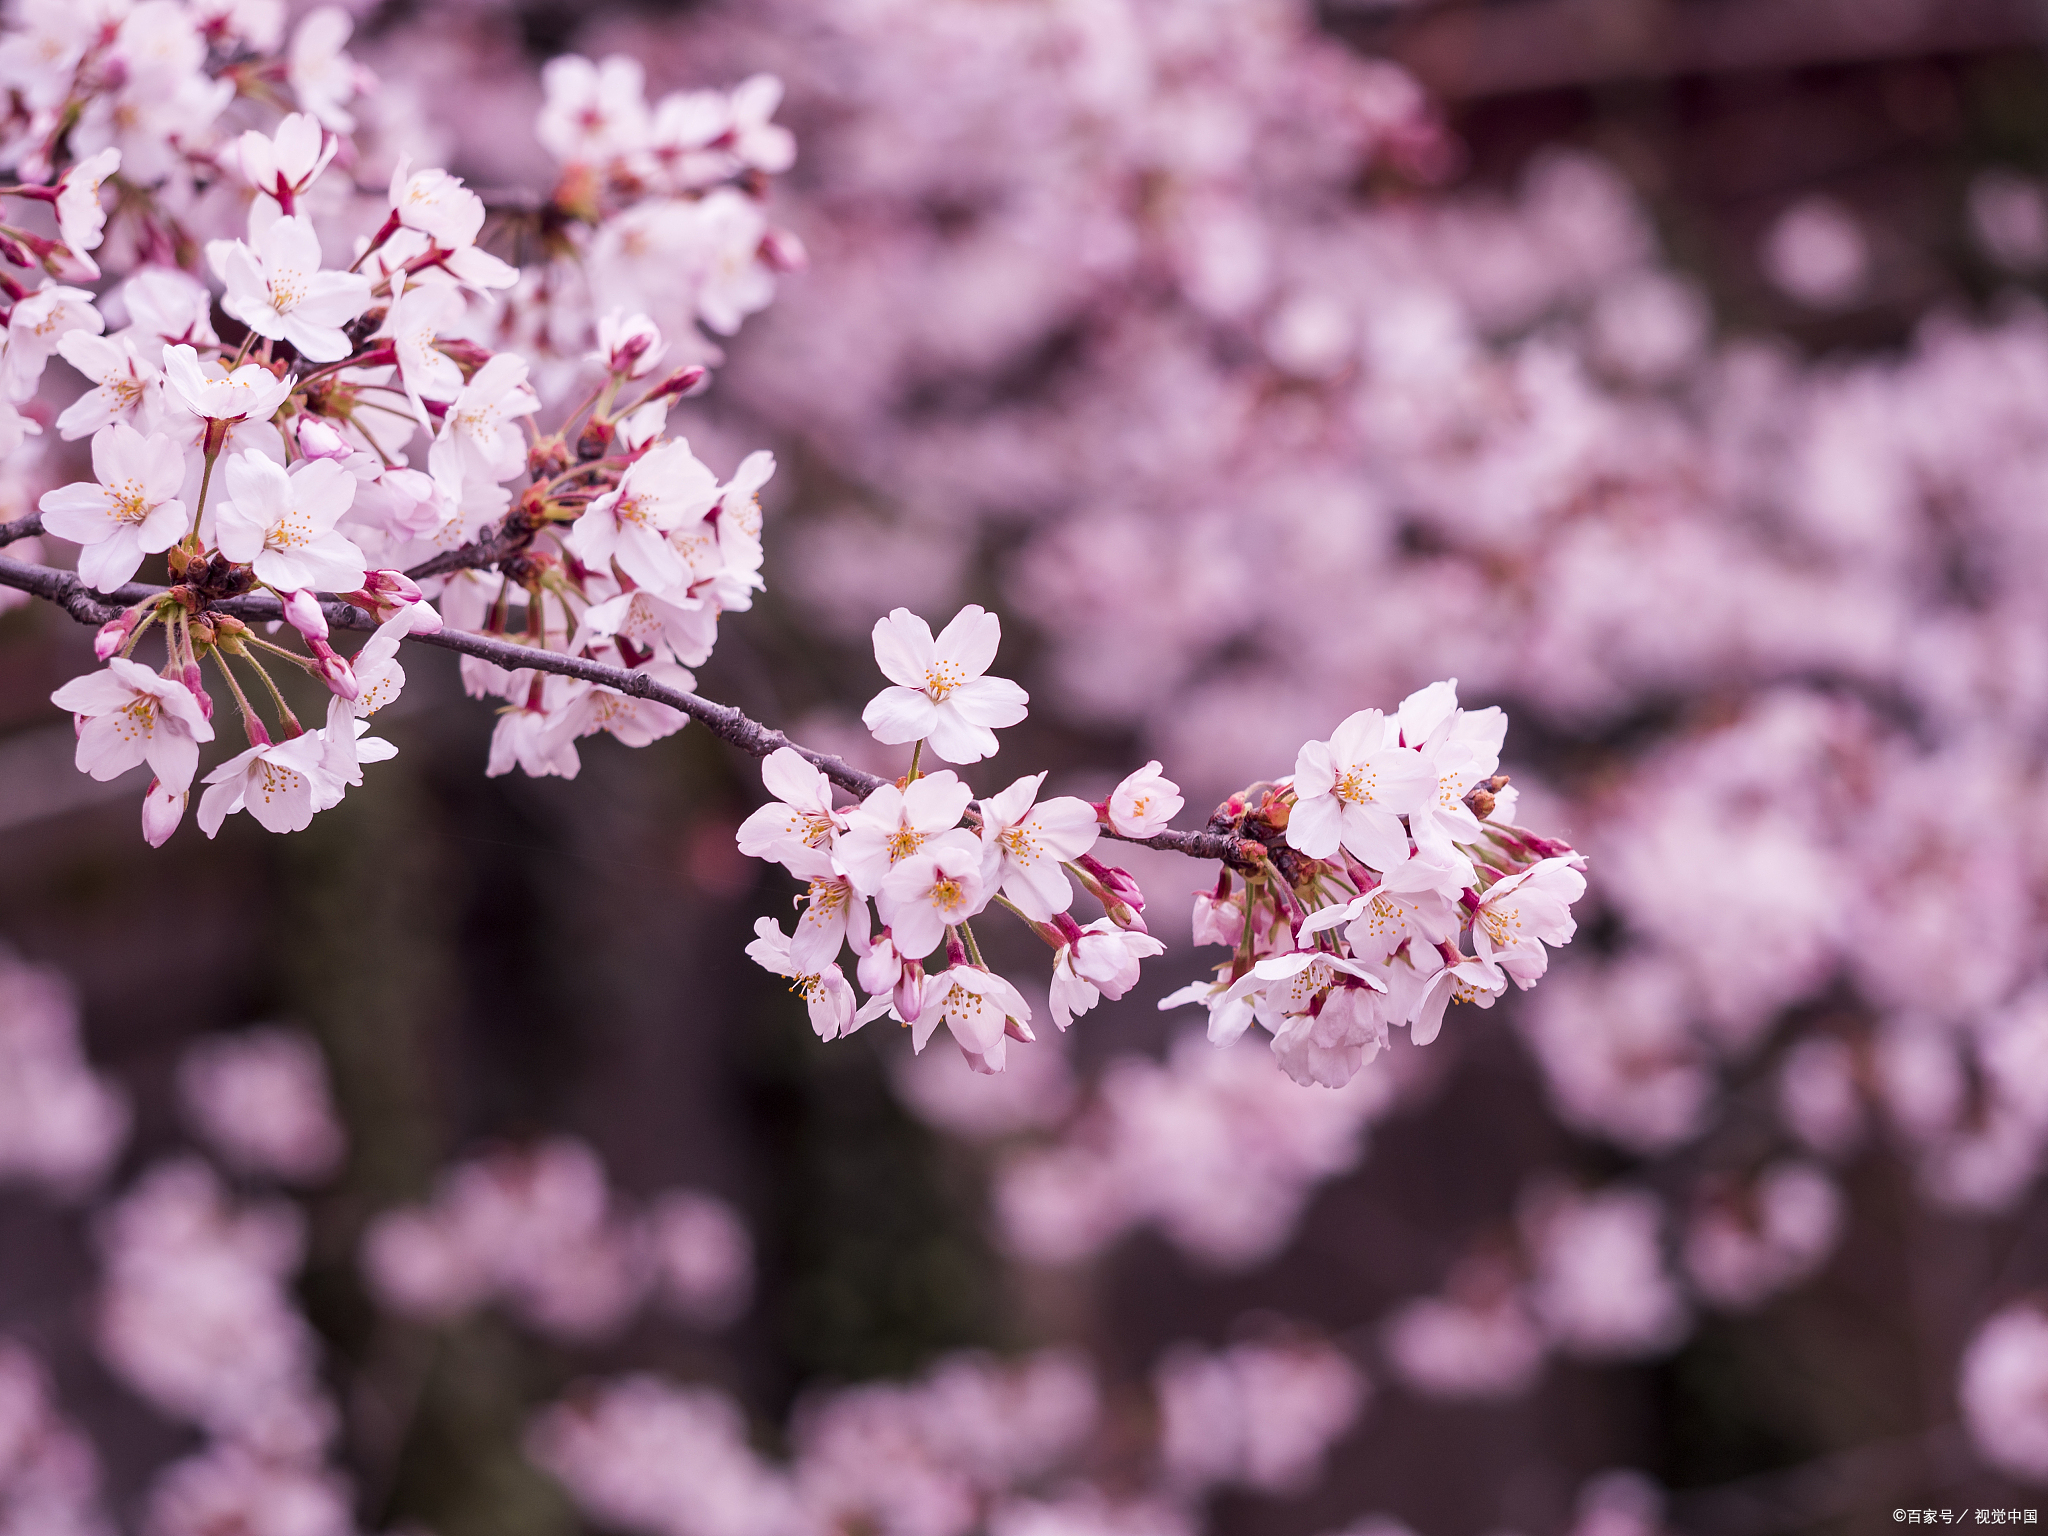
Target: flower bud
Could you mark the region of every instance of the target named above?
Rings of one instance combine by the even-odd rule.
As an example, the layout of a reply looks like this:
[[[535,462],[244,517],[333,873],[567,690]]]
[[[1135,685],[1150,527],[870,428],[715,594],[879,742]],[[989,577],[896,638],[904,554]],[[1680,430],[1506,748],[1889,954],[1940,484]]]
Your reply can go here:
[[[153,777],[142,805],[141,820],[143,833],[150,846],[159,847],[168,839],[180,824],[188,802],[189,791],[185,789],[172,790]]]
[[[333,694],[352,702],[360,697],[361,690],[349,660],[333,650],[324,640],[308,637],[308,643],[314,655],[318,674]]]
[[[311,640],[325,640],[329,634],[329,626],[318,602],[310,591],[300,589],[288,593],[283,602],[284,617],[299,633]]]
[[[197,701],[204,716],[210,721],[213,716],[213,701],[204,686],[199,666],[196,661],[187,661],[182,670],[181,679]]]
[[[623,315],[615,310],[599,322],[598,337],[609,371],[631,378],[639,378],[652,371],[667,349],[654,322],[644,314]]]
[[[309,414],[302,414],[295,419],[294,436],[300,452],[308,459],[347,459],[353,451],[339,431],[323,418]]]
[[[96,632],[94,646],[96,658],[103,662],[116,654],[126,643],[139,621],[144,610],[144,605],[138,605],[125,611],[114,620],[109,621]]]
[[[671,396],[682,397],[697,389],[708,377],[709,370],[701,364],[693,364],[678,370],[670,376],[649,395],[649,401]]]
[[[792,232],[781,229],[770,229],[762,239],[759,250],[762,261],[775,272],[794,273],[804,270],[808,264],[808,254],[801,240]]]

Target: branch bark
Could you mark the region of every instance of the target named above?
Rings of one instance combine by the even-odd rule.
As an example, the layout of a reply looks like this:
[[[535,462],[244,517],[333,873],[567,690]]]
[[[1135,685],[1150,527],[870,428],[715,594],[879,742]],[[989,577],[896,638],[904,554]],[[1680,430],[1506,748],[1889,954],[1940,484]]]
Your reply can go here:
[[[0,548],[19,540],[40,534],[42,530],[42,521],[39,514],[31,514],[9,522],[0,522]]]
[[[825,753],[808,748],[730,706],[657,683],[648,675],[503,639],[444,629],[439,633],[407,636],[412,641],[470,655],[510,670],[532,669],[589,681],[631,696],[665,704],[704,724],[715,735],[757,758],[789,746],[842,788],[862,798],[887,781]],[[138,602],[163,595],[167,588],[131,583],[107,594],[96,594],[73,573],[0,558],[0,584],[49,600],[83,624],[104,625]],[[1104,836],[1201,859],[1219,859],[1241,870],[1263,858],[1264,849],[1256,842],[1209,832],[1166,832],[1147,839],[1126,838],[1107,827]],[[266,594],[209,601],[206,610],[257,623],[283,619],[282,601]],[[377,622],[360,608],[338,601],[320,605],[331,628],[370,632]]]

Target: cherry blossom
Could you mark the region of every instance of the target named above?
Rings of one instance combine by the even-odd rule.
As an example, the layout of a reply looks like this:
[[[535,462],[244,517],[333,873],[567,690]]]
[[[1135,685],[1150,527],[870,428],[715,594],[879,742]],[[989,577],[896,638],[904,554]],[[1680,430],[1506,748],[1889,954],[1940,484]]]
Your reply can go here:
[[[279,743],[255,743],[208,772],[197,815],[199,827],[211,839],[229,814],[246,809],[266,830],[281,833],[304,830],[323,801],[339,801],[338,787],[325,766],[330,743],[322,732],[310,732]]]
[[[47,492],[40,502],[46,530],[82,545],[78,568],[81,579],[108,593],[133,578],[144,556],[167,550],[188,532],[187,508],[177,497],[186,473],[184,455],[177,442],[164,435],[144,436],[126,423],[116,422],[94,434],[92,449],[97,484],[79,482]]]
[[[815,1034],[827,1041],[842,1037],[860,1026],[855,1017],[857,998],[837,964],[830,962],[817,971],[800,970],[791,955],[789,937],[773,919],[764,917],[755,922],[756,939],[746,947],[748,955],[764,968],[793,980],[792,990],[804,999]]]
[[[987,903],[981,849],[969,841],[949,841],[941,837],[924,850],[895,862],[881,882],[877,894],[878,908],[899,953],[908,958],[922,959],[939,947],[949,928],[979,913]]]
[[[229,558],[249,562],[257,578],[281,590],[309,588],[346,592],[361,586],[367,573],[361,551],[333,528],[355,496],[355,479],[331,460],[303,461],[289,472],[253,449],[231,457],[223,467],[228,498],[215,514],[221,549]]]
[[[77,767],[97,780],[110,780],[146,761],[160,781],[180,791],[190,784],[199,762],[199,744],[213,740],[213,728],[185,682],[160,676],[138,663],[113,656],[102,671],[69,681],[52,695],[52,702],[78,716]]]
[[[430,461],[435,477],[453,487],[463,487],[475,479],[495,484],[515,474],[525,459],[525,445],[511,422],[539,410],[539,399],[527,382],[528,367],[524,359],[500,352],[478,370],[451,403],[431,452]]]
[[[0,354],[0,391],[11,401],[24,401],[34,394],[48,360],[65,336],[81,330],[98,336],[104,329],[104,322],[87,291],[48,282],[13,305],[4,335],[4,354]]]
[[[628,577],[658,589],[672,588],[685,579],[685,565],[666,535],[703,515],[718,503],[719,487],[715,475],[696,458],[684,439],[671,439],[654,448],[628,468],[617,489],[594,501],[571,529],[567,545],[583,562],[601,567],[614,560]]]
[[[1067,1030],[1075,1017],[1092,1009],[1103,995],[1118,1000],[1139,980],[1139,960],[1165,953],[1165,944],[1146,934],[1126,931],[1105,917],[1065,935],[1069,941],[1056,952],[1050,992],[1050,1012],[1061,1031]]]
[[[161,408],[161,373],[131,336],[102,337],[85,329],[67,333],[58,343],[58,353],[93,384],[57,417],[58,434],[68,441],[86,437],[117,421],[146,432],[152,429]]]
[[[868,894],[878,893],[891,867],[939,842],[973,850],[978,865],[982,853],[979,841],[970,833],[955,830],[972,797],[972,790],[948,769],[916,778],[905,789],[882,783],[848,814],[834,847],[835,856],[857,888]]]
[[[1398,817],[1420,809],[1432,786],[1421,758],[1399,746],[1396,727],[1380,711],[1367,709],[1349,715],[1329,741],[1306,743],[1297,759],[1294,778],[1296,801],[1287,828],[1288,844],[1313,858],[1329,858],[1341,847],[1377,870],[1390,870],[1409,857],[1408,833]]]
[[[832,781],[793,748],[779,747],[762,760],[762,781],[774,799],[749,815],[736,831],[740,853],[788,865],[804,851],[830,850],[846,823],[846,815],[834,809]]]
[[[1104,812],[1108,824],[1121,836],[1142,840],[1166,830],[1185,803],[1177,785],[1162,775],[1160,762],[1155,759],[1120,782],[1107,801]]]
[[[302,195],[333,159],[342,140],[325,130],[318,118],[306,112],[285,115],[272,136],[251,130],[242,134],[235,144],[236,163],[246,181],[259,192],[275,200],[284,214],[292,213],[295,199]]]
[[[166,345],[163,356],[165,378],[179,401],[195,415],[212,422],[266,421],[291,393],[296,381],[252,362],[218,374],[208,372],[190,343]]]
[[[1549,963],[1545,944],[1559,945],[1569,941],[1576,929],[1569,907],[1585,893],[1586,885],[1578,857],[1546,859],[1491,886],[1481,898],[1474,916],[1473,934],[1479,960],[1502,968],[1524,989],[1540,978]]]
[[[222,309],[261,335],[290,343],[304,359],[315,362],[333,361],[348,356],[351,346],[341,327],[361,315],[370,303],[371,280],[357,273],[322,271],[319,240],[310,220],[302,214],[282,215],[254,237],[253,243],[219,240],[208,245],[208,261],[227,287]]]
[[[1010,983],[982,967],[960,963],[926,978],[918,1019],[912,1024],[913,1045],[921,1053],[943,1020],[974,1071],[990,1074],[1004,1069],[1006,1035],[1029,1041],[1030,1007]]]
[[[60,236],[69,250],[89,267],[88,276],[98,276],[97,266],[85,255],[100,246],[107,217],[98,197],[103,183],[118,170],[121,160],[120,150],[110,147],[88,156],[71,166],[57,183],[56,208]]]
[[[928,623],[900,607],[875,624],[873,640],[877,664],[893,685],[869,702],[861,718],[879,742],[894,744],[923,740],[946,762],[972,763],[994,755],[998,748],[992,728],[1014,725],[1025,717],[1028,695],[1011,680],[984,676],[1000,642],[1000,620],[977,605],[967,605],[934,640]]]
[[[1042,773],[1018,780],[1007,789],[983,802],[981,832],[985,855],[982,883],[1002,890],[1030,920],[1043,922],[1072,905],[1073,891],[1062,865],[1088,853],[1098,839],[1099,827],[1094,806],[1069,796],[1033,804],[1046,775]]]

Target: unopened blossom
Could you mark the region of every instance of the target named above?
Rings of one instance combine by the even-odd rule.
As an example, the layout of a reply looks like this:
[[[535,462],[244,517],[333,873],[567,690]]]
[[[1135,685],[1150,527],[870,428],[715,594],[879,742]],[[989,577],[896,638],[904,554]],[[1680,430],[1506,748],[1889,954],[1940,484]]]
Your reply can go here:
[[[720,499],[716,476],[695,457],[685,439],[665,440],[629,466],[616,489],[592,502],[570,530],[565,544],[583,563],[602,569],[614,561],[622,572],[637,582],[660,589],[670,588],[685,580],[685,564],[667,538],[670,531],[702,518]]]
[[[459,489],[476,480],[495,484],[515,475],[525,462],[526,442],[514,423],[518,418],[532,415],[539,407],[539,399],[527,381],[528,365],[522,357],[500,352],[478,370],[451,403],[429,457],[434,478]]]
[[[873,790],[859,806],[846,813],[845,826],[835,844],[835,855],[857,888],[868,894],[878,892],[891,867],[939,840],[973,849],[978,861],[982,847],[972,833],[955,830],[972,797],[972,790],[948,769],[918,777],[902,790],[887,782]]]
[[[922,959],[940,946],[948,929],[978,914],[989,902],[982,874],[983,858],[980,848],[970,841],[941,841],[894,864],[880,883],[876,904],[901,954]]]
[[[1045,772],[1017,780],[1007,789],[985,800],[982,807],[983,882],[1001,889],[1031,921],[1043,922],[1072,905],[1073,891],[1062,864],[1087,854],[1101,831],[1094,807],[1074,797],[1061,797],[1034,804]]]
[[[1029,1041],[1030,1007],[1010,983],[979,966],[960,964],[926,978],[918,1020],[912,1026],[913,1045],[920,1054],[943,1020],[975,1072],[992,1073],[1003,1069],[1006,1033]]]
[[[892,684],[868,703],[861,719],[879,742],[896,745],[924,739],[936,755],[948,762],[972,763],[994,755],[998,748],[993,729],[1013,725],[1025,718],[1028,695],[1011,680],[985,676],[1000,643],[1000,620],[977,605],[967,605],[935,639],[926,621],[903,608],[897,608],[874,626],[873,641],[877,664]]]
[[[354,499],[356,480],[333,460],[304,460],[289,471],[253,449],[231,457],[223,468],[228,498],[215,513],[216,536],[222,553],[232,560],[251,563],[257,579],[282,591],[307,588],[346,592],[361,586],[367,573],[360,549],[333,528]]]
[[[319,239],[306,215],[283,215],[255,236],[254,242],[214,241],[208,245],[209,262],[226,287],[222,309],[264,337],[288,342],[309,362],[330,362],[349,356],[350,341],[341,328],[362,314],[370,302],[371,280],[363,274],[322,270]]]
[[[1473,917],[1474,944],[1480,962],[1504,969],[1520,988],[1527,988],[1543,975],[1549,961],[1546,946],[1567,944],[1577,929],[1569,907],[1585,893],[1586,885],[1577,856],[1548,858],[1491,886],[1481,898]]]
[[[13,305],[4,334],[4,354],[0,354],[0,392],[8,401],[27,401],[36,391],[48,359],[66,335],[82,330],[98,336],[104,329],[104,322],[88,291],[48,282]]]
[[[187,509],[178,497],[187,469],[180,444],[164,434],[145,437],[128,424],[118,421],[96,432],[91,446],[96,483],[76,482],[47,492],[39,503],[46,531],[82,545],[77,565],[80,577],[98,590],[109,593],[133,577],[145,556],[169,549],[188,532]]]
[[[99,200],[101,185],[120,167],[121,155],[117,148],[107,148],[85,158],[68,169],[58,182],[56,210],[60,236],[66,246],[92,269],[91,275],[97,275],[97,266],[84,255],[100,246],[107,215]]]
[[[1186,804],[1176,784],[1162,775],[1160,761],[1153,760],[1118,784],[1106,804],[1106,815],[1110,826],[1123,837],[1138,839],[1149,838],[1169,829],[1172,819]]]
[[[221,368],[217,363],[203,365],[191,344],[166,345],[163,356],[165,378],[177,399],[196,416],[212,421],[267,421],[290,394],[296,382],[291,376],[283,377],[253,362],[236,368],[231,373],[207,371]]]
[[[160,781],[181,790],[190,784],[197,767],[199,744],[213,740],[213,727],[184,681],[160,676],[142,664],[116,656],[108,660],[105,670],[69,681],[52,694],[52,702],[78,717],[77,768],[97,780],[110,780],[146,761]]]
[[[667,349],[656,324],[644,313],[628,314],[620,310],[613,310],[600,319],[597,329],[597,349],[593,355],[610,371],[631,379],[641,378],[654,370]]]
[[[749,815],[737,829],[737,844],[741,854],[788,864],[801,851],[830,850],[847,818],[834,808],[832,782],[797,750],[784,746],[767,755],[762,762],[762,781],[774,799]]]
[[[862,1021],[887,1011],[904,1023],[914,1023],[920,1015],[925,975],[918,958],[906,958],[896,947],[892,935],[886,928],[880,933],[869,937],[858,962],[856,973],[862,988],[871,996],[860,1012]]]
[[[814,1032],[824,1041],[839,1038],[857,1028],[855,994],[836,963],[828,963],[816,971],[801,969],[791,956],[789,937],[772,918],[758,918],[755,927],[756,939],[747,946],[747,953],[763,968],[792,979],[792,990],[804,999]]]
[[[1056,954],[1050,989],[1049,1008],[1058,1027],[1064,1031],[1075,1017],[1092,1009],[1102,996],[1120,999],[1139,979],[1139,960],[1164,953],[1164,943],[1146,934],[1127,931],[1105,917],[1080,928]]]
[[[335,785],[324,764],[329,744],[322,732],[309,732],[282,742],[255,744],[216,767],[203,781],[209,786],[201,797],[197,817],[200,829],[212,839],[228,815],[245,809],[269,831],[281,833],[305,830],[322,801],[335,794]]]
[[[59,435],[68,441],[88,436],[118,420],[145,432],[151,429],[161,407],[161,370],[148,358],[157,352],[150,347],[148,357],[131,335],[104,337],[81,329],[62,336],[56,351],[92,384],[56,418]]]
[[[340,137],[328,133],[315,116],[304,112],[285,115],[272,136],[248,130],[235,143],[235,160],[245,180],[258,191],[276,200],[287,214],[291,212],[294,199],[303,194],[334,157],[340,145]]]
[[[1419,809],[1432,787],[1426,766],[1418,755],[1399,746],[1396,727],[1380,711],[1367,709],[1347,717],[1328,742],[1308,742],[1298,753],[1293,784],[1296,799],[1287,824],[1288,845],[1313,858],[1330,859],[1341,847],[1376,870],[1390,870],[1409,858],[1409,836],[1399,817]]]

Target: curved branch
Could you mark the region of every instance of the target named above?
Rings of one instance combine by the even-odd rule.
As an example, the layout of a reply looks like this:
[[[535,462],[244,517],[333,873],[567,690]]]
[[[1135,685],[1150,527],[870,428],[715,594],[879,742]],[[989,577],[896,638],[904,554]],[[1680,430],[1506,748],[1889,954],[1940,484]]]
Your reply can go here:
[[[863,798],[888,780],[796,742],[734,708],[657,682],[650,675],[520,644],[514,641],[445,629],[437,633],[408,635],[408,640],[469,655],[510,670],[536,670],[583,680],[671,707],[704,724],[715,735],[757,758],[787,746],[799,753],[839,786]],[[97,626],[107,623],[138,602],[164,595],[168,588],[132,583],[107,594],[96,594],[72,573],[0,558],[0,585],[25,591],[58,605],[80,622]],[[1149,838],[1127,838],[1107,827],[1104,836],[1201,859],[1219,859],[1241,870],[1264,859],[1265,850],[1257,841],[1209,832],[1165,832]],[[206,610],[260,623],[283,618],[283,603],[272,595],[254,594],[208,602]],[[372,631],[378,622],[354,605],[337,601],[320,605],[331,628]]]
[[[40,514],[31,514],[15,520],[0,523],[0,548],[19,540],[37,535],[43,532]]]

